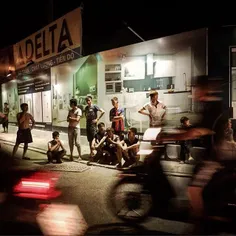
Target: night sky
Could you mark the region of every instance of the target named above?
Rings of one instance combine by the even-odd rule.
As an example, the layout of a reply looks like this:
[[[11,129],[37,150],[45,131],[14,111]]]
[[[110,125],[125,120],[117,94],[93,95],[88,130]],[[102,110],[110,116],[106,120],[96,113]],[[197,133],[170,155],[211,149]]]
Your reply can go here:
[[[143,1],[113,1],[84,0],[83,27],[84,53],[87,54],[111,48],[128,44],[140,42],[141,41],[126,28],[124,21],[143,38],[146,40],[202,27],[223,25],[236,24],[235,11],[229,6],[222,11],[222,5],[218,5],[214,4],[214,10],[210,4],[207,6],[198,4],[192,5],[167,2],[166,4],[156,1],[147,0]],[[68,0],[64,1],[54,0],[45,0],[35,1],[24,0],[15,2],[9,1],[1,4],[0,24],[1,28],[0,48],[16,43],[50,23],[51,20],[55,20],[75,8],[80,6],[81,0]],[[53,8],[49,7],[53,4]]]

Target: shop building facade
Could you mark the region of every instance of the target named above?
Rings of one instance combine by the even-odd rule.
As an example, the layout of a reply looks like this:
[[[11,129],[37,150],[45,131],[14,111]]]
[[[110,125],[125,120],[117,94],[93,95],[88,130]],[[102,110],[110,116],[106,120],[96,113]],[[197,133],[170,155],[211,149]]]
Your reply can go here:
[[[148,118],[138,113],[140,108],[149,101],[147,94],[150,89],[157,89],[159,93],[159,98],[167,107],[167,119],[178,121],[180,115],[196,113],[198,109],[192,100],[192,94],[191,79],[195,76],[207,74],[214,77],[220,77],[224,79],[223,88],[225,108],[232,107],[236,99],[231,85],[235,85],[233,77],[236,66],[236,51],[233,46],[235,39],[227,40],[222,44],[223,31],[218,34],[205,28],[127,46],[113,49],[81,57],[80,51],[81,39],[78,35],[73,38],[73,34],[81,33],[80,19],[76,19],[77,25],[72,30],[68,26],[76,24],[66,24],[63,19],[68,19],[64,16],[44,29],[29,37],[33,38],[32,43],[27,39],[14,46],[14,54],[16,69],[15,77],[1,84],[2,94],[2,104],[8,101],[10,108],[9,122],[16,125],[16,115],[22,102],[29,103],[29,110],[36,119],[36,128],[66,130],[68,124],[66,120],[68,112],[70,98],[76,98],[81,109],[86,107],[85,97],[90,94],[93,98],[93,102],[104,109],[106,113],[102,120],[108,126],[110,125],[109,112],[112,107],[111,98],[115,96],[119,99],[120,106],[125,109],[126,126],[133,125],[142,133],[148,126]],[[56,44],[52,45],[52,37],[46,36],[55,27]],[[26,61],[22,60],[23,52],[19,58],[20,49],[28,53]],[[85,119],[84,114],[81,120],[81,129],[85,130]],[[34,51],[30,55],[28,51],[34,47]],[[40,53],[45,58],[39,57]],[[75,20],[72,16],[69,20]],[[77,42],[70,46],[71,42]],[[221,48],[217,51],[217,45]],[[223,29],[232,31],[234,29]],[[57,34],[56,29],[59,29]]]

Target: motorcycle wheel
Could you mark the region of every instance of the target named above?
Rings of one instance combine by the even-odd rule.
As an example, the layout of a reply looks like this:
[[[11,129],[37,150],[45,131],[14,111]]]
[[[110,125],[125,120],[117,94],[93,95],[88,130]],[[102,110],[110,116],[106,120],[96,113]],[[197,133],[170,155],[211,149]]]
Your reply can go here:
[[[108,196],[108,204],[110,209],[115,216],[124,221],[130,223],[139,223],[145,220],[148,216],[151,210],[153,202],[152,197],[149,191],[144,189],[144,183],[140,180],[133,178],[128,177],[120,180],[112,187]]]

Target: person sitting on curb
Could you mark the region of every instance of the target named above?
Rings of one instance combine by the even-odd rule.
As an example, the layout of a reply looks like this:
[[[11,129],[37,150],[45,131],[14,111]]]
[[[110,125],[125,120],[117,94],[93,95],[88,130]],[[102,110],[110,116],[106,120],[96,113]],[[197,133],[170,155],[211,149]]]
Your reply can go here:
[[[57,164],[58,163],[62,163],[62,158],[66,153],[66,151],[59,138],[59,133],[58,131],[54,131],[52,134],[53,140],[49,141],[48,144],[48,152],[47,150],[48,163],[53,163],[53,159],[56,159]],[[61,149],[63,150],[60,150]]]
[[[138,161],[137,156],[137,154],[139,150],[139,141],[137,137],[136,138],[137,130],[135,127],[131,127],[128,131],[128,137],[121,141],[122,155],[122,156],[125,161],[125,162],[122,166],[120,161],[119,164],[117,167],[118,168],[123,167],[127,167],[132,165]]]
[[[104,135],[100,141],[96,146],[96,149],[102,147],[101,154],[99,159],[99,163],[102,164],[106,164],[113,165],[117,164],[119,156],[121,156],[122,155],[117,153],[119,152],[121,153],[120,143],[119,136],[114,134],[114,129],[110,127],[108,127]],[[88,165],[90,163],[89,161]]]
[[[181,146],[180,159],[180,164],[189,163],[194,161],[193,157],[191,157],[190,153],[190,149],[192,146],[192,142],[189,140],[185,141],[178,141],[177,144],[178,142]],[[192,126],[188,117],[184,116],[182,118],[181,116],[180,123],[181,123],[180,126],[181,129],[187,129],[192,128]]]
[[[119,156],[118,152],[120,151],[119,144],[120,146],[120,140],[118,135],[114,134],[114,129],[110,127],[109,126],[106,130],[106,132],[103,139],[102,138],[101,143],[102,143],[104,139],[103,156],[103,157],[101,161],[105,164],[109,164],[113,165],[117,164],[118,160],[118,156]]]
[[[101,121],[98,125],[98,132],[96,133],[91,145],[91,149],[90,160],[92,162],[99,162],[103,155],[103,146],[106,136],[104,139],[105,131],[105,124],[102,122]],[[102,139],[102,143],[101,141]]]

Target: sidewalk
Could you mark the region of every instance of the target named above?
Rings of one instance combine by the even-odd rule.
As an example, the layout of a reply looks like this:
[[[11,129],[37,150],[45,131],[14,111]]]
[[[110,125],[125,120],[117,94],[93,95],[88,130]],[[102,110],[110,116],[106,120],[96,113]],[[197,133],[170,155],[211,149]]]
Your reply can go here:
[[[35,151],[41,152],[46,154],[47,150],[47,145],[48,141],[52,140],[52,132],[50,131],[41,130],[37,129],[33,129],[32,131],[33,143],[29,143],[29,149]],[[17,129],[19,128],[16,126],[9,126],[9,128],[8,133],[0,133],[0,140],[13,145],[15,144]],[[90,153],[89,147],[86,136],[81,136],[81,148],[82,156],[86,156]],[[60,138],[63,143],[64,146],[67,151],[67,154],[69,154],[68,136],[67,133],[60,132]],[[76,147],[74,147],[74,156],[76,157],[78,156]],[[22,146],[24,145],[20,145],[20,147]]]
[[[45,160],[47,159],[46,155],[47,147],[47,142],[52,139],[52,132],[43,130],[33,129],[32,132],[33,139],[33,143],[29,143],[29,150],[30,150],[41,153],[41,154],[45,154]],[[192,175],[193,171],[193,165],[185,164],[179,164],[179,162],[171,161],[167,161],[163,160],[161,163],[164,170],[166,172],[170,175],[184,176],[188,176],[189,177]],[[16,126],[9,126],[9,128],[8,133],[0,133],[0,142],[3,143],[14,146],[16,138],[16,134],[18,127]],[[86,136],[81,136],[81,146],[82,158],[83,160],[79,162],[82,163],[87,164],[90,151]],[[68,158],[69,160],[69,151],[68,138],[67,133],[61,132],[60,134],[60,138],[63,142],[64,146],[67,151]],[[116,168],[113,166],[103,165],[95,163],[92,165],[114,169]],[[75,146],[74,149],[74,157],[77,157],[77,150]],[[21,148],[24,145],[20,145]]]

